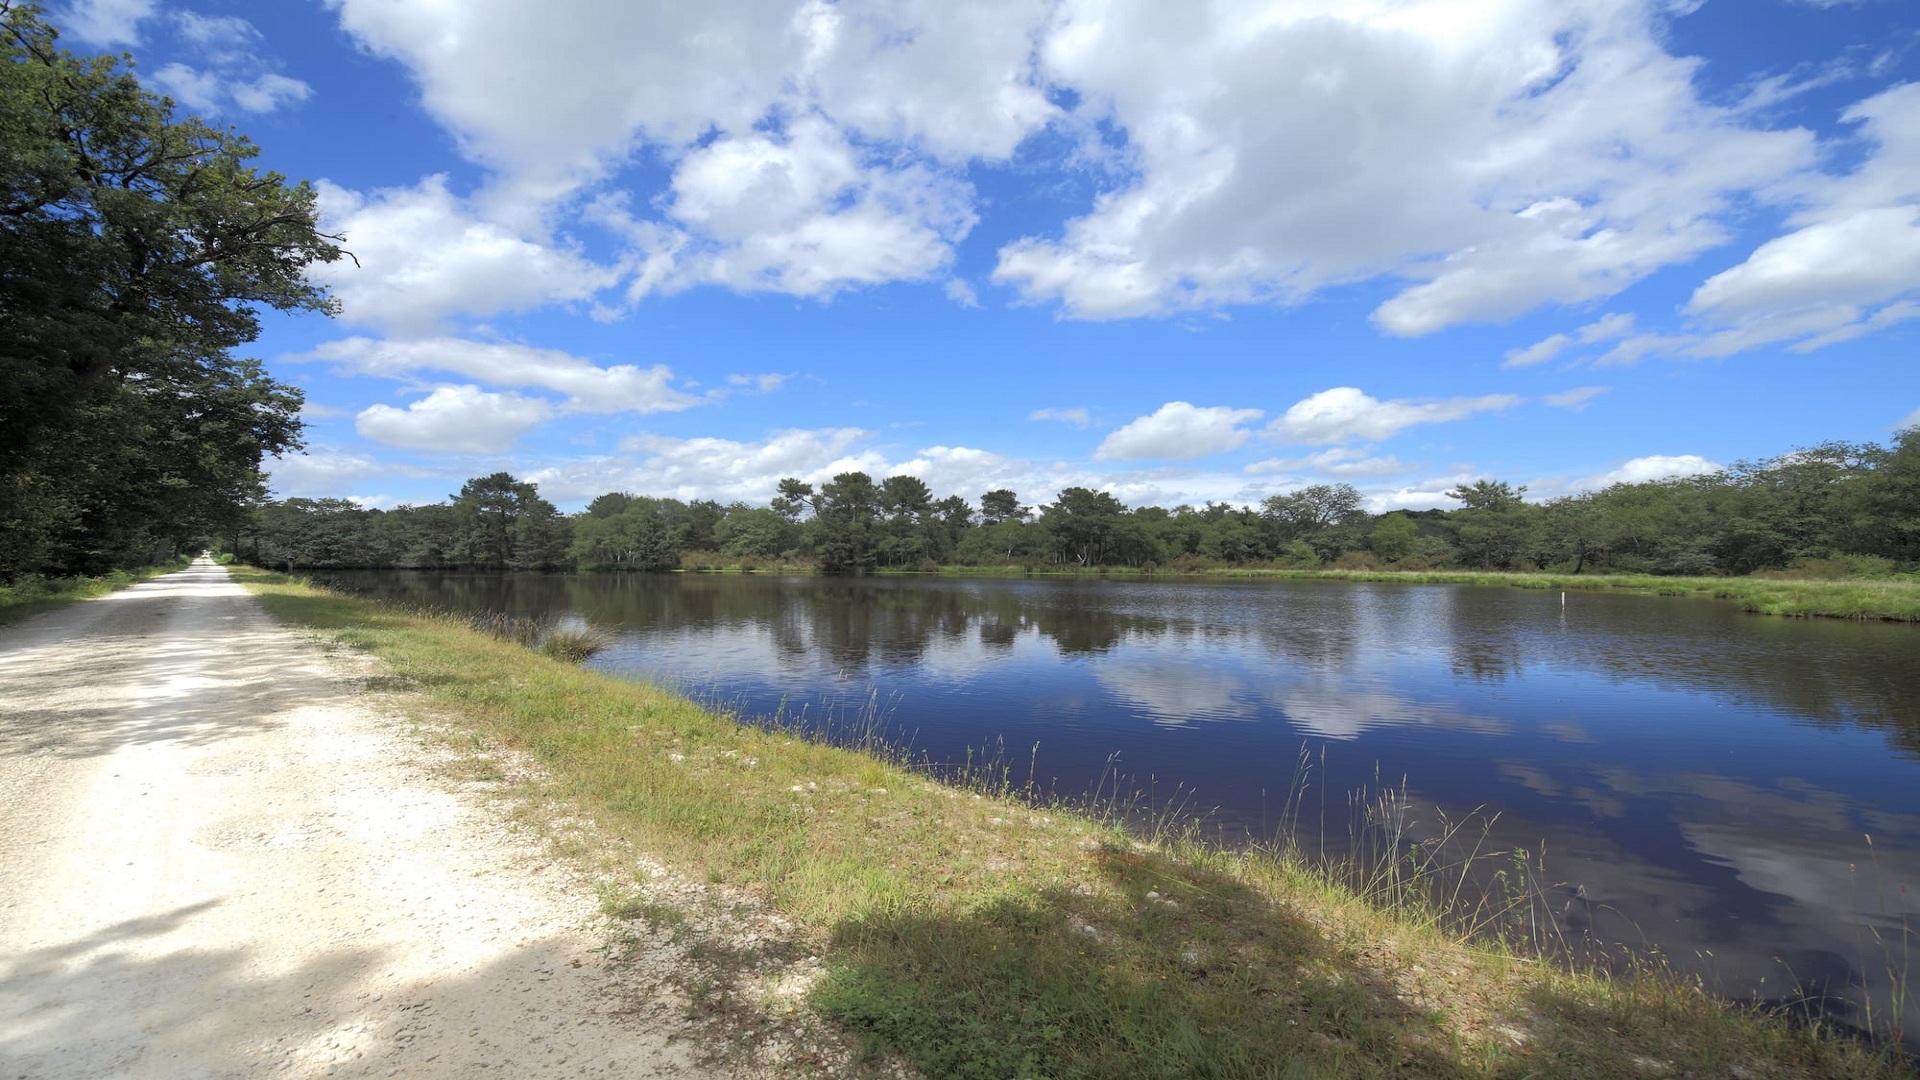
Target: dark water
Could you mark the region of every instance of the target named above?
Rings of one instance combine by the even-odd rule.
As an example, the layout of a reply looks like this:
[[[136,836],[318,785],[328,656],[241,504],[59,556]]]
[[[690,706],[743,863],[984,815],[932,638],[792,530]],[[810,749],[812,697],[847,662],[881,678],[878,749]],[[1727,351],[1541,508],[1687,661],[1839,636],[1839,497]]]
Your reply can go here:
[[[388,597],[458,609],[580,615],[620,635],[592,666],[666,681],[764,716],[779,711],[856,725],[877,709],[891,737],[942,763],[1001,746],[1022,779],[1033,761],[1041,783],[1067,795],[1086,791],[1115,768],[1162,802],[1178,797],[1226,829],[1270,834],[1296,778],[1303,745],[1313,760],[1302,823],[1311,849],[1321,828],[1346,836],[1349,791],[1404,782],[1411,804],[1463,817],[1480,807],[1497,814],[1493,843],[1546,851],[1546,872],[1570,905],[1565,929],[1600,941],[1650,944],[1727,995],[1777,1000],[1809,987],[1859,999],[1862,985],[1886,1009],[1887,961],[1920,911],[1920,628],[1760,617],[1708,600],[1533,591],[1509,588],[1277,582],[864,579],[625,575],[438,575],[391,573],[341,576]]]

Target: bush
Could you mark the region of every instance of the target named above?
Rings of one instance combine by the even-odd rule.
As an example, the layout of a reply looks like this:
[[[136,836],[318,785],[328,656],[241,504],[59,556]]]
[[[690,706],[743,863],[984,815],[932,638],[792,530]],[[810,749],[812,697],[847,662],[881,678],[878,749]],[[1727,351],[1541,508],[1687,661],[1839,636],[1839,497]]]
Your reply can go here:
[[[1844,554],[1825,558],[1806,558],[1794,560],[1786,570],[1757,571],[1753,577],[1793,580],[1834,580],[1863,577],[1889,577],[1898,571],[1893,560],[1877,556]]]

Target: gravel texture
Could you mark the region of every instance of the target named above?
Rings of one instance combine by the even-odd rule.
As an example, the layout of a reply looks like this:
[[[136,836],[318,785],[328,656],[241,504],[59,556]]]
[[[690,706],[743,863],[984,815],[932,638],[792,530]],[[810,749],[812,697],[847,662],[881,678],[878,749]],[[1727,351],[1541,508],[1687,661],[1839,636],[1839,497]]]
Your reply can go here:
[[[203,560],[185,571],[0,630],[0,1077],[704,1077],[671,1004],[638,1002],[608,966],[594,898],[540,843],[508,826],[502,806],[447,781],[424,750],[313,643],[278,625],[218,566]]]

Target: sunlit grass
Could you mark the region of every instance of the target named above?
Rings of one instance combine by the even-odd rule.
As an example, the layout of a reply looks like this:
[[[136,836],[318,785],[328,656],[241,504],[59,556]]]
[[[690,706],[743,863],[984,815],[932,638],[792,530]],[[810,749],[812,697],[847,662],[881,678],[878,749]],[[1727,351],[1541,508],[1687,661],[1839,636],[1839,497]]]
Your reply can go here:
[[[329,593],[274,574],[237,572],[275,615],[377,656],[395,684],[418,688],[420,708],[482,740],[523,750],[543,766],[542,805],[566,805],[609,837],[690,877],[749,891],[771,906],[826,967],[810,1003],[878,1054],[904,1056],[929,1077],[1013,1077],[1727,1075],[1736,1064],[1755,1076],[1860,1078],[1905,1076],[1896,1057],[1716,1001],[1652,966],[1614,977],[1543,961],[1513,919],[1531,900],[1524,884],[1507,899],[1449,907],[1445,867],[1403,861],[1390,805],[1356,827],[1377,839],[1386,858],[1318,864],[1284,842],[1253,850],[1225,850],[1167,818],[1144,839],[1114,822],[1128,814],[1122,799],[1086,812],[1035,803],[1010,767],[983,764],[956,784],[938,782],[892,758],[812,741],[788,729],[752,726],[654,686],[595,674],[455,621]],[[673,921],[649,902],[611,896],[605,903],[655,922]]]

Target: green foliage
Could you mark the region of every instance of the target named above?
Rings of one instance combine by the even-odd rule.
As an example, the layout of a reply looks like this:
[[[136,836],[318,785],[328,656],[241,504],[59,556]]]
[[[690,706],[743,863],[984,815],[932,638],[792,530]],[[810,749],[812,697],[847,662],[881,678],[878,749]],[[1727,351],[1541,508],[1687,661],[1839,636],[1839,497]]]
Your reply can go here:
[[[605,494],[594,501],[585,515],[575,519],[570,556],[573,564],[583,568],[661,571],[676,570],[696,521],[688,506],[676,500]]]
[[[1367,541],[1369,549],[1379,558],[1388,562],[1396,562],[1414,553],[1419,537],[1418,528],[1413,519],[1402,513],[1383,515],[1376,520],[1368,535]]]
[[[454,560],[462,566],[492,570],[549,568],[558,565],[566,548],[566,528],[553,505],[538,496],[536,487],[503,472],[467,481],[453,503],[455,531]]]
[[[90,572],[164,556],[201,536],[230,530],[262,494],[260,461],[299,446],[299,392],[267,378],[257,363],[230,354],[258,334],[256,306],[327,312],[331,303],[302,271],[342,253],[315,225],[314,191],[246,165],[258,152],[242,135],[174,115],[170,101],[144,90],[118,57],[78,58],[62,49],[34,4],[0,4],[0,355],[0,578],[31,571]]]
[[[1111,493],[1072,486],[1034,514],[1009,490],[987,492],[977,511],[959,496],[939,497],[918,477],[843,473],[819,488],[794,478],[780,481],[779,495],[764,507],[607,493],[570,518],[559,515],[532,487],[505,473],[474,479],[451,502],[378,511],[333,498],[265,504],[249,523],[232,531],[228,547],[263,565],[310,567],[693,569],[929,570],[952,565],[1058,572],[1198,572],[1229,567],[1427,571],[1463,569],[1509,573],[1539,569],[1572,574],[1883,576],[1920,568],[1920,430],[1900,432],[1893,446],[1830,444],[1706,476],[1633,483],[1532,503],[1523,488],[1483,479],[1452,490],[1459,509],[1364,513],[1361,494],[1349,485],[1313,485],[1259,504],[1129,508]]]

